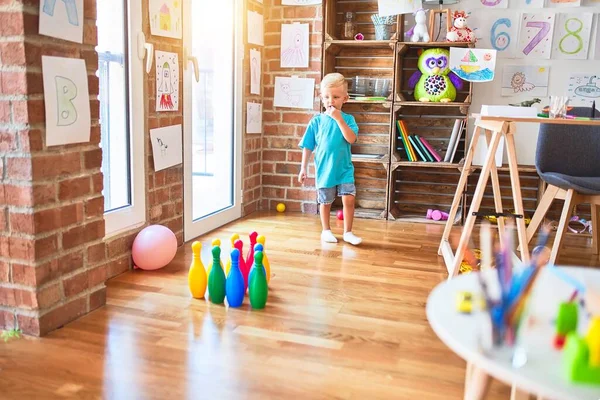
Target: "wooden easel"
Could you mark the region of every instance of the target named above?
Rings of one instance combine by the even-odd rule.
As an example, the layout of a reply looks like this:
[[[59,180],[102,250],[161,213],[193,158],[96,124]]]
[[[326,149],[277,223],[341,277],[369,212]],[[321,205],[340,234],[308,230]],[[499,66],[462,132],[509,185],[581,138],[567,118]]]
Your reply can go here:
[[[468,151],[440,244],[438,254],[443,256],[449,275],[449,279],[457,275],[472,233],[475,222],[487,183],[491,175],[494,201],[496,213],[503,213],[500,185],[495,160],[495,154],[501,138],[504,137],[508,160],[514,205],[519,246],[521,253],[521,262],[529,262],[529,256],[523,206],[515,147],[514,135],[516,128],[516,123],[508,120],[484,120],[477,118],[475,125],[475,130]],[[480,135],[485,135],[488,147],[486,156],[467,216],[456,252],[454,255],[449,239],[451,230],[468,177],[472,171],[471,167],[475,151]],[[504,219],[500,216],[497,220],[501,245],[502,243],[504,228]]]
[[[434,41],[435,27],[436,15],[440,14],[439,15],[440,21],[444,14],[446,15],[446,33],[450,30],[451,26],[451,15],[449,9],[441,9],[439,10],[430,10],[429,21],[429,34],[431,41]],[[447,38],[445,33],[443,36],[442,43]]]

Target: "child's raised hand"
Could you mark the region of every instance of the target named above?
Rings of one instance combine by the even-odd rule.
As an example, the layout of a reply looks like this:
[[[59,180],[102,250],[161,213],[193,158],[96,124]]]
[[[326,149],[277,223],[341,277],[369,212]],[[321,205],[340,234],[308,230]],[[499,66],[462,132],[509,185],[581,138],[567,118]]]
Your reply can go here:
[[[325,114],[337,120],[337,119],[341,118],[341,111],[336,108],[332,106],[331,106],[326,109]]]
[[[298,176],[298,182],[302,184],[303,184],[307,177],[306,170],[303,168],[301,168],[301,169]]]

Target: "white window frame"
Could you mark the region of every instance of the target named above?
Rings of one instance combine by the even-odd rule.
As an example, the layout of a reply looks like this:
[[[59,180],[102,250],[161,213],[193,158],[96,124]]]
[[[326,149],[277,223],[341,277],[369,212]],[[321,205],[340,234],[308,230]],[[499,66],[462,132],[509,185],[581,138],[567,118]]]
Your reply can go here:
[[[118,235],[122,233],[139,227],[145,224],[146,220],[145,168],[144,125],[144,80],[146,76],[142,59],[137,55],[138,50],[137,37],[142,31],[142,9],[141,0],[128,0],[127,3],[129,20],[127,25],[128,59],[129,105],[130,141],[131,191],[131,205],[104,213],[105,225],[105,238]]]

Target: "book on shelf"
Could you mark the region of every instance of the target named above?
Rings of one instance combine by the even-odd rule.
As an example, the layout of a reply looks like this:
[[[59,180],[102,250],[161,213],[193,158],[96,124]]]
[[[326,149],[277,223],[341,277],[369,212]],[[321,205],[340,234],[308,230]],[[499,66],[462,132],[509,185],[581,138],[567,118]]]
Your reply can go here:
[[[456,119],[451,133],[449,142],[444,159],[444,162],[453,162],[454,157],[459,143],[461,138],[465,120],[461,119]]]

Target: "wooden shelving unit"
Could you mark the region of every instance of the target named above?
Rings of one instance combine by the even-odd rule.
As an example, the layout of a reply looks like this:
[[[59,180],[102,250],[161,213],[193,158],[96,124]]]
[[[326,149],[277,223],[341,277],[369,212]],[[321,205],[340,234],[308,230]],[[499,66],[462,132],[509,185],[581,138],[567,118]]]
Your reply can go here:
[[[340,72],[347,78],[351,94],[354,76],[391,79],[392,87],[385,101],[350,100],[343,109],[354,116],[359,126],[359,140],[352,148],[357,191],[356,202],[356,217],[427,221],[425,215],[428,208],[449,210],[460,174],[460,162],[466,151],[465,143],[466,127],[462,130],[458,147],[453,162],[411,162],[406,158],[396,125],[397,119],[402,119],[410,132],[426,138],[441,156],[445,156],[455,119],[466,119],[471,100],[472,84],[465,82],[455,101],[450,103],[425,103],[416,101],[406,82],[417,69],[419,51],[434,47],[474,47],[468,43],[450,43],[446,42],[414,43],[405,41],[404,33],[409,26],[403,15],[397,17],[390,40],[376,40],[371,15],[378,12],[378,0],[351,1],[343,0],[324,0],[324,36],[322,73]],[[344,18],[346,11],[354,11],[359,31],[366,37],[363,41],[341,40]]]

